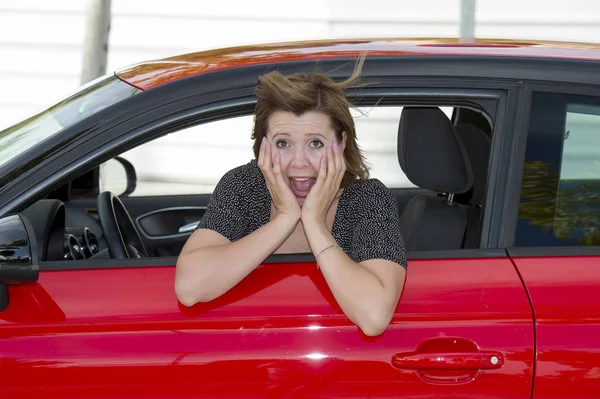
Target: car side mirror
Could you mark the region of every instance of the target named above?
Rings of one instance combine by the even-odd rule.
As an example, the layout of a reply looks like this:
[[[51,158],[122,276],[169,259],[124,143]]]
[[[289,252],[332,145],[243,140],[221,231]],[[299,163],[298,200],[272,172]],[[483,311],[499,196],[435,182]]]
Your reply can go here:
[[[111,191],[117,196],[122,197],[126,197],[133,193],[136,188],[137,182],[137,176],[134,166],[127,160],[121,157],[116,157],[100,165],[99,187],[100,192]]]
[[[26,228],[27,221],[18,215],[10,215],[0,219],[0,311],[3,311],[8,305],[8,284],[15,284],[32,283],[37,281],[39,276],[39,267],[33,258],[34,248],[29,236],[27,226]]]

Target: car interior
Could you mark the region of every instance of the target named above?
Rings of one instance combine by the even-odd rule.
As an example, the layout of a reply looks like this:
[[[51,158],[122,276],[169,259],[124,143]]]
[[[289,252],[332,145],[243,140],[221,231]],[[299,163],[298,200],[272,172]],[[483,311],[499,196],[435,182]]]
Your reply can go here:
[[[403,106],[397,132],[398,161],[403,172],[416,187],[392,189],[398,202],[401,226],[408,251],[428,251],[479,248],[482,209],[485,197],[492,132],[491,119],[481,110],[465,106],[454,107],[450,118],[437,106]],[[210,194],[190,195],[131,197],[127,195],[135,185],[136,173],[132,165],[122,158],[116,157],[127,177],[127,187],[124,193],[99,192],[99,167],[79,176],[21,212],[21,216],[35,237],[32,243],[38,260],[44,262],[95,259],[120,259],[177,256],[205,210]]]

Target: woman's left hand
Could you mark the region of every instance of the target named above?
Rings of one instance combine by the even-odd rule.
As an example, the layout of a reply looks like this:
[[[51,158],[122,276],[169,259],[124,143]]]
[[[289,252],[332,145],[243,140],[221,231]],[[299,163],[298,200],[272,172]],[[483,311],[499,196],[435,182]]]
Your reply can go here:
[[[332,145],[326,149],[326,156],[322,158],[319,171],[315,185],[311,189],[302,206],[302,210],[301,219],[304,225],[311,223],[325,223],[327,214],[334,200],[340,192],[340,186],[346,170],[346,165],[342,150],[335,140]]]

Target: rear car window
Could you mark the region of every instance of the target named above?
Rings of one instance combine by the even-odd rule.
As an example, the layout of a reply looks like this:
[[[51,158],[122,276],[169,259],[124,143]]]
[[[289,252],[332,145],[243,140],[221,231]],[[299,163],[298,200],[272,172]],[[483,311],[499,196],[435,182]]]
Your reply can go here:
[[[600,98],[557,93],[538,92],[533,94],[519,209],[519,217],[515,245],[520,246],[595,246],[600,244]]]

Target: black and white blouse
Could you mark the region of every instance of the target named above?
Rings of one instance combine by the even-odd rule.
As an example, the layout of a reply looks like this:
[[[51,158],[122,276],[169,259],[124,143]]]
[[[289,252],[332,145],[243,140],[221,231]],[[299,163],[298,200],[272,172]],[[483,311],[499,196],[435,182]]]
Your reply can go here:
[[[386,259],[397,263],[406,268],[405,246],[400,229],[398,207],[395,197],[387,187],[377,179],[369,179],[351,184],[345,187],[339,201],[332,228],[332,234],[339,246],[357,263],[371,259]],[[255,159],[248,163],[233,169],[226,173],[217,184],[209,202],[206,212],[197,227],[216,231],[233,242],[251,233],[270,221],[271,199],[264,177]]]

